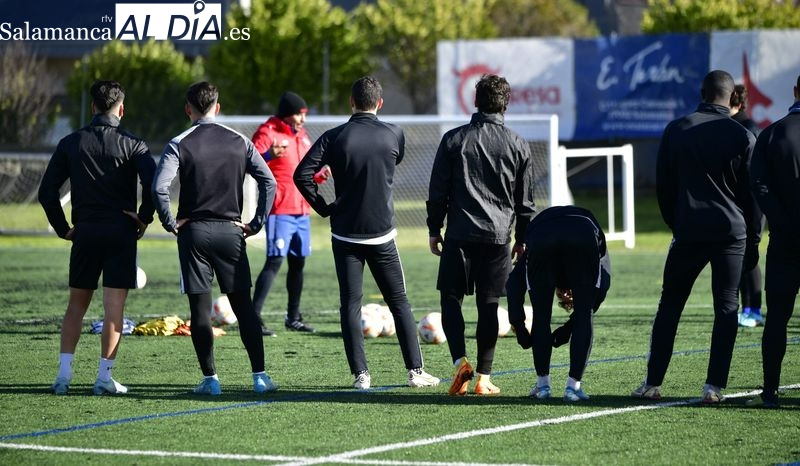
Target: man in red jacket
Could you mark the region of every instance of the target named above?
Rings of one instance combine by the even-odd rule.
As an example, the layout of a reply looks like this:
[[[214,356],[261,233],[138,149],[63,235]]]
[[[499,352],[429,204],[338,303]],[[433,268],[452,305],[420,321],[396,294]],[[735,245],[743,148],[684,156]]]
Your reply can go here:
[[[310,147],[311,142],[304,127],[308,108],[303,98],[292,92],[287,91],[281,96],[276,114],[259,126],[252,138],[257,151],[262,154],[278,183],[274,204],[267,218],[267,255],[265,263],[256,281],[253,299],[255,310],[261,316],[263,305],[285,257],[288,263],[286,282],[288,298],[285,328],[293,331],[314,332],[314,328],[303,321],[300,311],[300,299],[302,294],[305,258],[311,254],[310,225],[310,206],[297,190],[292,177],[297,166]],[[265,326],[262,318],[262,333],[266,336],[275,336],[274,332]],[[322,182],[328,177],[325,171],[316,181]]]

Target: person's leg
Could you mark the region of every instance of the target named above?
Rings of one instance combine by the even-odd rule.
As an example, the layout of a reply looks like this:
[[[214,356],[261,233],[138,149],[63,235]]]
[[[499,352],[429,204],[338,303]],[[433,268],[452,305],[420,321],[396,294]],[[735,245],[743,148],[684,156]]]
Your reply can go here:
[[[287,300],[287,309],[286,320],[292,329],[300,331],[313,332],[314,328],[305,323],[300,308],[301,299],[304,283],[304,269],[306,257],[310,255],[311,251],[310,224],[310,216],[306,215],[293,216],[293,229],[287,255],[288,269],[286,278]]]
[[[304,275],[305,257],[289,254],[287,257],[288,267],[286,281],[286,287],[288,295],[287,304],[287,311],[286,320],[289,322],[301,321],[302,317],[300,311],[300,305],[304,281]]]
[[[207,377],[216,375],[216,371],[214,358],[213,337],[213,332],[209,309],[211,308],[212,296],[210,292],[208,293],[187,294],[190,308],[191,320],[191,338],[200,367],[203,375]]]
[[[453,362],[457,364],[460,359],[467,356],[465,337],[465,324],[462,312],[462,303],[467,290],[467,279],[469,262],[459,244],[445,240],[440,258],[437,281],[437,288],[440,292],[440,304],[442,316],[442,326]]]
[[[399,255],[393,240],[381,245],[370,246],[366,260],[372,275],[386,302],[394,318],[398,340],[405,365],[408,370],[423,367],[422,355],[416,333],[416,324],[406,292],[404,274]]]
[[[264,265],[255,282],[255,286],[252,299],[254,308],[258,316],[262,316],[263,306],[267,298],[275,279],[283,262],[283,257],[279,256],[267,256]]]
[[[487,296],[479,290],[476,294],[476,303],[478,315],[476,332],[477,348],[476,373],[484,375],[490,375],[492,371],[492,366],[498,335],[499,323],[498,325],[497,311],[499,303],[499,298],[492,296]]]
[[[69,300],[62,323],[60,345],[60,353],[74,353],[81,335],[84,316],[91,302],[94,290],[88,289],[84,289],[70,288]]]
[[[90,304],[94,291],[91,289],[80,289],[71,287],[69,291],[69,298],[67,307],[62,322],[60,337],[60,346],[59,369],[57,377],[57,381],[62,381],[64,385],[68,385],[72,378],[73,374],[73,359],[82,331],[83,319]],[[63,392],[66,393],[66,387]]]
[[[683,245],[673,239],[665,263],[662,282],[662,291],[651,333],[650,347],[645,384],[652,386],[660,386],[663,382],[668,367],[671,360],[678,323],[696,278],[709,261],[708,245]]]
[[[783,241],[772,237],[768,246],[766,262],[766,281],[765,286],[767,307],[769,311],[766,317],[762,339],[762,349],[763,387],[765,396],[773,396],[773,401],[779,387],[782,363],[786,352],[788,323],[793,313],[796,298],[800,285],[800,251],[794,239]]]
[[[571,318],[572,322],[572,336],[570,342],[570,360],[569,377],[578,382],[582,381],[583,375],[591,352],[593,339],[593,324],[592,326],[593,315],[592,308],[597,290],[592,284],[584,284],[572,288],[574,305]],[[580,384],[575,387],[580,388]]]
[[[250,296],[249,289],[226,293],[233,311],[236,316],[240,332],[240,338],[247,352],[251,366],[252,372],[256,373],[265,371],[264,343],[259,320],[254,310]]]
[[[363,272],[365,260],[363,256],[357,252],[359,246],[332,238],[332,248],[337,278],[339,283],[340,305],[340,324],[345,352],[351,374],[355,375],[368,370],[368,366],[364,349],[364,339],[361,329],[361,305],[363,289]]]
[[[738,288],[741,275],[742,263],[745,248],[744,239],[723,247],[719,246],[711,258],[712,280],[712,291],[714,303],[714,322],[712,331],[710,353],[707,373],[706,384],[722,389],[726,387],[737,333]]]
[[[112,372],[120,342],[122,333],[124,305],[128,294],[128,289],[104,287],[103,292],[103,299],[104,313],[103,326],[101,336],[101,352],[98,373],[98,380],[105,382],[112,380]]]

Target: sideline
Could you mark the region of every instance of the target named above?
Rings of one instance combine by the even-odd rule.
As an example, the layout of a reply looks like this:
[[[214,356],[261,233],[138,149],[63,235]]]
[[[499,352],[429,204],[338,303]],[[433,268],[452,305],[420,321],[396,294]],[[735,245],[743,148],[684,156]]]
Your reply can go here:
[[[334,464],[391,466],[436,466],[449,465],[472,466],[489,466],[483,463],[426,462],[358,459],[362,456],[459,440],[550,425],[554,425],[620,414],[701,403],[701,397],[687,400],[664,402],[610,409],[540,420],[473,430],[410,441],[387,444],[318,457],[267,455],[226,454],[202,452],[183,452],[152,450],[131,450],[64,447],[0,442],[1,449],[30,450],[34,451],[112,455],[121,456],[147,456],[165,458],[183,458],[216,459],[247,461],[267,461],[278,462],[275,466],[304,466],[327,463]],[[725,395],[726,399],[753,396],[761,392],[755,390]],[[785,390],[800,388],[800,383],[780,387]],[[491,466],[524,466],[521,464],[494,464]]]

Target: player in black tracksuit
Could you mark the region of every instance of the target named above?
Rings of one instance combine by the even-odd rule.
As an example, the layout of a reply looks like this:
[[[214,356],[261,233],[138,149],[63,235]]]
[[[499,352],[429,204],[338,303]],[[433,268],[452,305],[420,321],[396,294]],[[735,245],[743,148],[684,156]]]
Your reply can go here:
[[[800,75],[794,88],[795,103],[790,107],[788,115],[765,129],[759,136],[755,148],[752,163],[752,180],[753,192],[769,224],[769,239],[765,268],[766,276],[765,287],[768,312],[762,337],[763,393],[749,403],[770,407],[777,406],[777,392],[779,385],[782,361],[785,355],[787,342],[787,325],[793,313],[796,296],[800,287],[800,242],[796,239],[800,227],[800,175],[797,168],[800,164]]]
[[[204,81],[189,87],[185,111],[193,123],[190,128],[171,140],[164,150],[158,166],[152,192],[161,223],[166,230],[177,235],[182,291],[187,294],[191,313],[191,337],[204,378],[194,392],[200,394],[219,395],[221,391],[215,365],[212,327],[210,319],[212,278],[216,275],[220,290],[227,295],[238,322],[241,340],[247,351],[253,374],[254,392],[263,393],[275,390],[276,386],[265,372],[264,352],[260,321],[250,298],[251,273],[244,239],[262,229],[265,214],[271,207],[276,188],[276,179],[248,138],[213,121],[220,108],[216,87]],[[243,184],[247,173],[257,181],[258,195],[255,216],[246,224],[242,223]],[[177,174],[180,180],[180,193],[177,216],[173,217],[170,208],[170,185]]]
[[[706,74],[701,92],[703,100],[695,112],[669,123],[663,134],[657,156],[657,198],[662,216],[673,235],[664,268],[661,298],[653,325],[645,382],[633,392],[631,396],[657,399],[670,361],[679,320],[696,278],[707,264],[711,264],[714,318],[708,367],[703,394],[703,402],[714,403],[722,401],[721,389],[726,386],[737,332],[738,287],[744,260],[746,268],[758,259],[756,238],[761,226],[752,213],[755,202],[749,187],[749,165],[755,138],[749,131],[730,117],[729,100],[735,83],[729,73],[717,70]]]
[[[505,283],[511,268],[512,256],[520,256],[524,250],[524,232],[534,212],[533,173],[529,143],[503,123],[511,91],[506,79],[496,75],[483,75],[476,85],[475,100],[477,112],[473,114],[469,123],[447,132],[442,138],[435,157],[431,173],[427,204],[427,220],[430,252],[440,257],[437,287],[440,292],[443,326],[452,359],[456,368],[449,395],[465,395],[475,371],[478,375],[474,391],[480,395],[494,395],[500,391],[490,380],[498,332],[497,308],[500,297],[505,296]],[[462,309],[463,297],[476,294],[477,320],[477,363],[474,371],[467,358],[465,339],[465,325]],[[447,218],[445,238],[440,234]],[[513,228],[515,244],[510,246]]]
[[[604,300],[610,286],[610,263],[604,234],[599,223],[589,210],[574,206],[549,207],[536,215],[527,228],[525,239],[526,250],[509,276],[507,287],[509,319],[513,326],[519,343],[524,348],[533,347],[533,359],[538,379],[529,396],[541,399],[550,397],[550,366],[552,347],[561,345],[571,338],[569,375],[564,397],[568,402],[589,399],[580,386],[592,345],[592,317]],[[559,294],[560,305],[572,313],[566,323],[551,334],[552,307],[554,294]],[[526,289],[529,293],[533,310],[531,336],[527,332],[523,307]]]
[[[333,252],[340,293],[340,322],[346,355],[351,373],[355,376],[354,388],[367,390],[371,384],[361,328],[361,307],[364,263],[368,266],[394,318],[398,339],[408,374],[408,386],[438,385],[439,379],[424,372],[421,352],[416,335],[416,325],[406,293],[403,271],[394,239],[396,235],[392,188],[396,165],[403,160],[405,141],[403,129],[379,120],[376,114],[383,102],[381,84],[373,77],[362,77],[353,84],[350,102],[355,111],[348,122],[324,133],[313,145],[295,170],[294,181],[299,191],[319,215],[330,218]],[[335,199],[329,204],[320,193],[314,177],[327,164],[334,181]]]

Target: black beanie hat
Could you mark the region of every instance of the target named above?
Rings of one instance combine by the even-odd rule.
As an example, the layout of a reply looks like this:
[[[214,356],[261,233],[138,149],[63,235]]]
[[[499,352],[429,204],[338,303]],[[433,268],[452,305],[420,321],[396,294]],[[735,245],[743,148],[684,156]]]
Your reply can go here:
[[[305,112],[307,112],[307,105],[303,98],[293,92],[287,91],[281,97],[278,105],[277,116],[280,117],[285,117]]]

